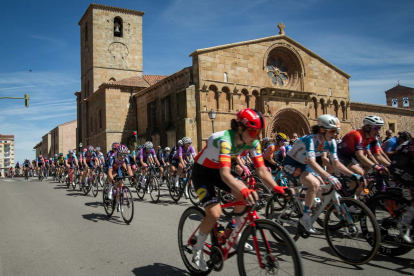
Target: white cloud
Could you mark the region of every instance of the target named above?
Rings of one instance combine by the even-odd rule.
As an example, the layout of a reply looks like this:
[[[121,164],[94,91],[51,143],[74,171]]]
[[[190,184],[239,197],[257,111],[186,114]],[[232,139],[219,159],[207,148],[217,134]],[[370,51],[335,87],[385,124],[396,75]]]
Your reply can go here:
[[[39,35],[27,35],[31,38],[33,38],[39,40],[49,41],[57,45],[57,46],[64,47],[67,45],[67,42],[61,40],[48,37]]]

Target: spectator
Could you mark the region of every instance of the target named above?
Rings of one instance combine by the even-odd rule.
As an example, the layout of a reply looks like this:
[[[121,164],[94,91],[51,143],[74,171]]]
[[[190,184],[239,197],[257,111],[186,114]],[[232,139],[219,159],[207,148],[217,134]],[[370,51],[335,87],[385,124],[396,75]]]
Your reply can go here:
[[[159,147],[158,145],[157,150],[157,158],[158,160],[162,160],[162,155],[163,151],[160,145]]]
[[[393,132],[392,130],[388,129],[386,132],[386,138],[381,142],[384,143],[389,139],[392,138]]]
[[[270,142],[268,137],[264,137],[263,140],[262,144],[263,152],[265,151],[268,146],[269,146]]]
[[[293,144],[298,138],[298,135],[299,134],[295,133],[294,132],[293,137],[290,141],[292,142],[292,146]]]

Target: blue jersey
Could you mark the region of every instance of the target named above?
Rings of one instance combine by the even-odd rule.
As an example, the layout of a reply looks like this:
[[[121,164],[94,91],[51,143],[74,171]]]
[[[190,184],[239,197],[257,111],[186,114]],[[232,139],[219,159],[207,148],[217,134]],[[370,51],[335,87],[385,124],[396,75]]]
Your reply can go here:
[[[167,154],[167,153],[162,152],[161,155],[162,159],[163,157],[164,162],[168,162],[169,161],[170,153]]]
[[[300,138],[296,140],[292,147],[286,154],[298,162],[304,164],[308,164],[308,159],[316,159],[316,157],[321,156],[323,152],[329,151],[331,160],[338,160],[337,153],[337,149],[336,142],[333,138],[330,142],[324,141],[326,142],[319,142],[317,134],[310,134]]]
[[[394,137],[389,139],[384,143],[383,143],[381,147],[384,152],[388,152],[395,151],[399,145],[397,141],[397,137]]]
[[[76,154],[75,156],[74,153],[71,157],[69,154],[67,154],[64,159],[65,160],[69,161],[68,162],[68,164],[72,164],[76,162],[74,161],[77,160]]]

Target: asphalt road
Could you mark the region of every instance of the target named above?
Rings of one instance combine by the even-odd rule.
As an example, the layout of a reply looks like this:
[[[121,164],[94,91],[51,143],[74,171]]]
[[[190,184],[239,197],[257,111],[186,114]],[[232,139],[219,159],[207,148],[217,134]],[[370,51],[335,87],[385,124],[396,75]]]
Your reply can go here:
[[[191,206],[191,202],[182,199],[179,204],[174,204],[164,186],[160,203],[156,204],[151,203],[148,194],[143,202],[135,198],[135,216],[130,226],[124,223],[119,213],[115,212],[113,218],[108,220],[101,202],[102,193],[96,198],[84,195],[80,191],[67,190],[65,185],[47,180],[41,182],[33,178],[28,181],[20,179],[0,179],[0,276],[19,275],[121,275],[188,275],[180,256],[177,244],[177,230],[179,218],[185,209]],[[414,250],[400,257],[389,257],[377,255],[374,260],[364,266],[352,266],[344,263],[332,254],[323,236],[315,236],[308,239],[299,239],[298,246],[302,254],[306,275],[387,275],[414,275]],[[236,257],[225,262],[224,269],[217,275],[238,275]]]

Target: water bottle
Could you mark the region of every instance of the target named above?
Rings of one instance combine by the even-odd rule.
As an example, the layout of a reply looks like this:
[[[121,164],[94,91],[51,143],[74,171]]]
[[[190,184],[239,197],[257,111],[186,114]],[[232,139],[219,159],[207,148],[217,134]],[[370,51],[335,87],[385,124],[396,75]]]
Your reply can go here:
[[[229,221],[227,225],[224,233],[224,237],[226,238],[230,237],[230,235],[233,230],[236,226],[236,221],[233,219]]]
[[[225,243],[225,239],[224,234],[225,230],[224,225],[223,227],[220,223],[217,228],[217,238],[219,245],[221,245]]]
[[[185,186],[186,178],[183,178],[182,185],[183,186]]]

